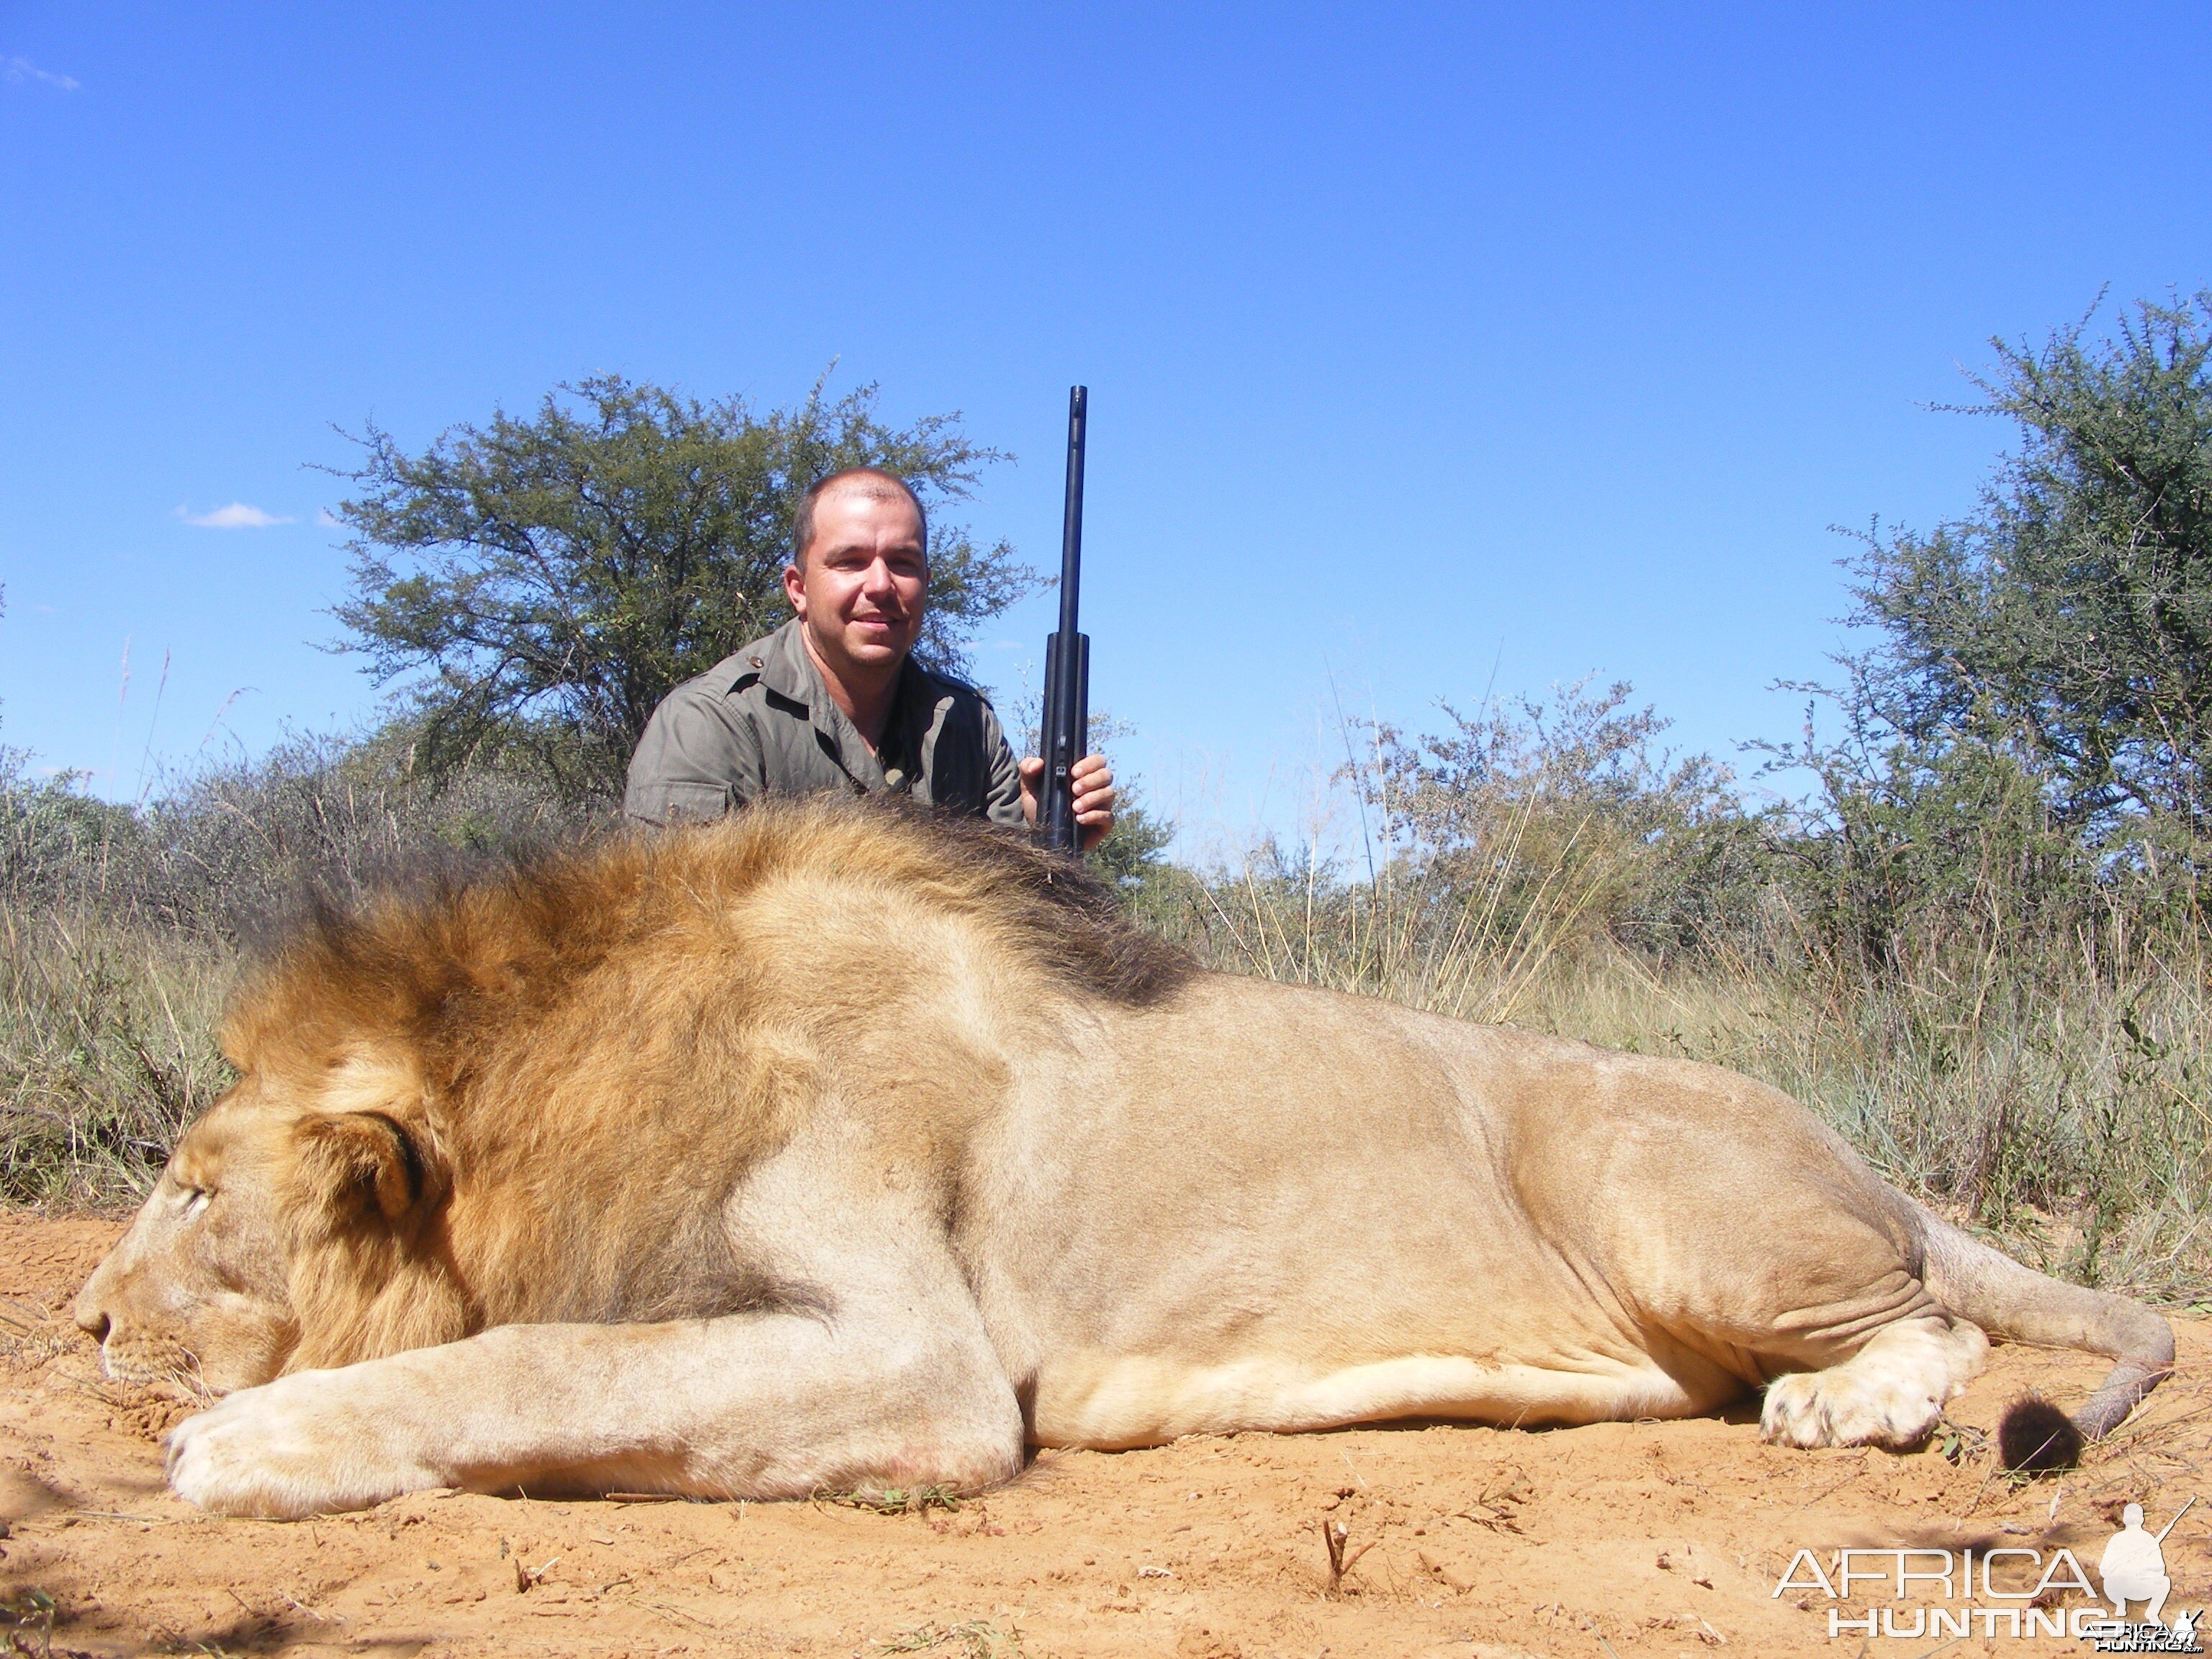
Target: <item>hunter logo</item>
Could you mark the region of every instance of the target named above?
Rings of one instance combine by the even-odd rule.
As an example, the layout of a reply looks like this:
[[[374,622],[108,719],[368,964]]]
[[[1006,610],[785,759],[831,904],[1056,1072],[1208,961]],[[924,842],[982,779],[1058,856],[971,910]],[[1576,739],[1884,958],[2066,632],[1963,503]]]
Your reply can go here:
[[[2173,1587],[2164,1560],[2164,1540],[2197,1500],[2192,1497],[2157,1534],[2147,1530],[2141,1504],[2126,1504],[2122,1525],[2097,1558],[2094,1579],[2070,1548],[2044,1551],[2027,1547],[1841,1549],[1825,1563],[1809,1548],[1796,1551],[1771,1595],[1817,1591],[1832,1602],[1859,1601],[1867,1610],[1856,1615],[1837,1605],[1826,1609],[1830,1638],[1926,1639],[2065,1637],[2088,1642],[2100,1653],[2202,1653],[2196,1630],[2203,1608],[2182,1612],[2169,1625],[2161,1619]],[[2079,1592],[2087,1605],[2062,1605],[2068,1592]],[[2130,1622],[2129,1608],[2142,1607],[2141,1622]]]

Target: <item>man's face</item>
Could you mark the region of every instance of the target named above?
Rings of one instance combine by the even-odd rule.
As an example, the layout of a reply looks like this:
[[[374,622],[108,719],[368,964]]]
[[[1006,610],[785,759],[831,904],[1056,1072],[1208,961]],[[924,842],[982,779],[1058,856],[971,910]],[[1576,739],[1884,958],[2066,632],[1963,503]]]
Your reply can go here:
[[[879,672],[902,661],[919,635],[925,608],[927,574],[921,520],[912,503],[900,492],[872,490],[863,483],[834,488],[816,502],[813,540],[800,565],[785,570],[786,592],[818,655],[833,669]]]

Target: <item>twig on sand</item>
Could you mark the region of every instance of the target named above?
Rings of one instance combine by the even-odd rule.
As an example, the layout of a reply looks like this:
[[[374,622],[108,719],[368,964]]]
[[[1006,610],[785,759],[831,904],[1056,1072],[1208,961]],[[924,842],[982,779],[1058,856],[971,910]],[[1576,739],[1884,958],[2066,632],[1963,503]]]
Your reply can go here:
[[[639,1601],[635,1605],[657,1613],[672,1620],[706,1631],[718,1631],[720,1627],[695,1614],[665,1602]]]
[[[345,1622],[343,1615],[326,1615],[318,1613],[289,1594],[279,1589],[276,1593],[283,1600],[299,1611],[320,1623],[338,1622]]]
[[[1371,1540],[1355,1550],[1347,1550],[1350,1529],[1347,1523],[1323,1517],[1320,1524],[1327,1552],[1329,1574],[1328,1591],[1333,1595],[1339,1591],[1344,1577],[1378,1540]]]

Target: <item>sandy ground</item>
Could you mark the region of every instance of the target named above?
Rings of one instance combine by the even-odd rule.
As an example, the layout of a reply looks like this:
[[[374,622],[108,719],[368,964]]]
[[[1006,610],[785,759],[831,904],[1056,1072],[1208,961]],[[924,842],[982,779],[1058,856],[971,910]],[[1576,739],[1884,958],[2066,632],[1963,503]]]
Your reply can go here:
[[[62,1654],[708,1655],[1175,1656],[1175,1659],[1545,1655],[1860,1654],[1862,1637],[1829,1638],[1828,1607],[1857,1617],[1867,1602],[1774,1589],[1798,1547],[2073,1548],[2092,1571],[2126,1500],[2142,1502],[2155,1529],[2194,1492],[2206,1497],[2165,1542],[2175,1611],[2212,1602],[2212,1323],[2181,1326],[2183,1369],[2130,1426],[2070,1476],[2015,1486],[1966,1439],[1914,1454],[1785,1451],[1759,1445],[1752,1417],[1528,1432],[1448,1425],[1194,1439],[1146,1452],[1048,1454],[1017,1484],[951,1510],[890,1516],[830,1504],[553,1503],[447,1493],[416,1495],[364,1514],[289,1524],[210,1518],[164,1489],[159,1439],[181,1408],[99,1378],[94,1349],[66,1322],[67,1302],[118,1229],[112,1222],[0,1218],[0,1632],[21,1651]],[[2075,1404],[2101,1369],[2078,1358],[2003,1348],[1952,1418],[1982,1427],[2028,1382]],[[1875,1638],[1873,1655],[2088,1653],[2088,1643],[1978,1633],[1961,1642]],[[1350,1567],[1333,1586],[1323,1529],[1341,1525]]]

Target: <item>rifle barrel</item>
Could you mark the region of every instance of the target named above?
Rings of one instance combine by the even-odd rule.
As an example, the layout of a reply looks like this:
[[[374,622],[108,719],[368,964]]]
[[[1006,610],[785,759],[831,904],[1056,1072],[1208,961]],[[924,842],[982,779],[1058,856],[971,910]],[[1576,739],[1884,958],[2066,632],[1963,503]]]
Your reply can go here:
[[[2155,1537],[2160,1544],[2197,1501],[2196,1496],[2191,1497]]]
[[[1079,592],[1088,388],[1077,385],[1070,392],[1059,629],[1048,642],[1045,698],[1041,735],[1047,769],[1038,823],[1047,846],[1070,853],[1079,849],[1080,832],[1073,817],[1072,769],[1083,755],[1087,739],[1087,641],[1079,632]]]
[[[1073,637],[1079,630],[1079,617],[1087,414],[1087,387],[1078,386],[1070,389],[1068,439],[1060,587],[1060,630],[1064,637]]]

